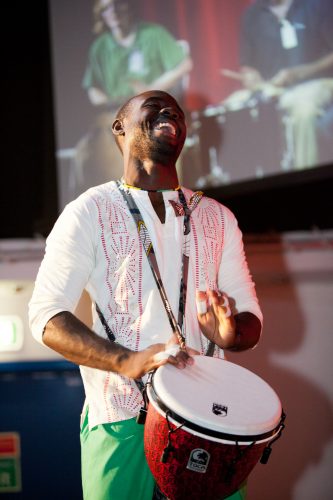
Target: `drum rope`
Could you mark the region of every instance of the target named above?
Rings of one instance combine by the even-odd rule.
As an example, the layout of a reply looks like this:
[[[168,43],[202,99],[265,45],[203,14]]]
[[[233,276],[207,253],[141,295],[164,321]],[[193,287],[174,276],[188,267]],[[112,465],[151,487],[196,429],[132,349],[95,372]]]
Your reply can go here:
[[[185,423],[183,423],[178,426],[174,428],[171,427],[171,422],[169,421],[170,413],[171,412],[167,411],[165,416],[169,431],[168,432],[168,438],[167,445],[164,449],[162,453],[160,461],[163,463],[166,463],[168,459],[170,452],[174,452],[175,451],[175,447],[173,446],[171,438],[172,438],[173,434],[183,427]]]
[[[260,462],[262,464],[267,464],[268,460],[272,451],[272,447],[271,449],[272,444],[280,438],[285,427],[284,420],[285,422],[286,416],[285,412],[282,412],[282,414],[280,422],[280,426],[277,434],[268,444],[265,448],[262,455]]]
[[[137,384],[141,392],[143,400],[143,405],[142,405],[136,418],[136,422],[139,424],[145,424],[146,419],[148,410],[148,403],[147,386],[151,384],[152,376],[153,372],[149,372],[147,382],[144,384],[141,379],[135,381]],[[143,384],[142,385],[141,388],[139,387],[139,383]]]
[[[226,469],[225,478],[226,482],[231,482],[231,481],[233,477],[236,472],[236,466],[238,462],[242,459],[247,452],[251,450],[256,443],[255,441],[254,441],[247,446],[245,448],[240,446],[238,441],[236,441],[236,448],[237,454],[228,465]]]

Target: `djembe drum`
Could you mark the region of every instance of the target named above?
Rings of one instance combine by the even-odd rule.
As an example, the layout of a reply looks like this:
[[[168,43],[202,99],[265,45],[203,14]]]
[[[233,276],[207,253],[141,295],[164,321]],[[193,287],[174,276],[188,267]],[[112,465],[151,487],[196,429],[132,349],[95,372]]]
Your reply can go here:
[[[271,451],[271,445],[280,435],[284,426],[283,422],[285,417],[277,394],[266,382],[252,372],[229,361],[203,356],[194,356],[195,364],[181,371],[168,363],[156,370],[147,386],[149,404],[145,426],[144,444],[147,461],[153,475],[161,491],[171,500],[185,500],[220,499],[231,494],[240,487],[260,459],[264,464]]]

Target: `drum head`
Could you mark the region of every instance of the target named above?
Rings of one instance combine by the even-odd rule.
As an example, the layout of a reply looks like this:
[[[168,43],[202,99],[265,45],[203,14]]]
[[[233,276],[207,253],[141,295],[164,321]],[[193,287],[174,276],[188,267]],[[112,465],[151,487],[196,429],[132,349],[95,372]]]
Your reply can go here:
[[[274,390],[261,378],[247,369],[228,361],[204,356],[194,356],[194,364],[181,370],[169,364],[160,367],[153,375],[151,392],[155,393],[154,401],[148,391],[149,398],[155,407],[160,403],[162,407],[166,408],[188,422],[210,430],[235,436],[245,436],[257,441],[264,438],[278,427],[282,412],[280,400]]]

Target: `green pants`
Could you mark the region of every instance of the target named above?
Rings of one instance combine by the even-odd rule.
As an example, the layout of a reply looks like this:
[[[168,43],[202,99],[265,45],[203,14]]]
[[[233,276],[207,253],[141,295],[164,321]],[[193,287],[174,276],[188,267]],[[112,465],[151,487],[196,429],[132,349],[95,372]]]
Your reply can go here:
[[[137,424],[135,419],[131,419],[114,423],[99,425],[89,431],[88,424],[88,413],[87,411],[81,429],[81,451],[83,500],[152,500],[155,482],[147,464],[144,452],[143,440],[144,426]],[[229,500],[245,500],[245,487],[227,498]]]

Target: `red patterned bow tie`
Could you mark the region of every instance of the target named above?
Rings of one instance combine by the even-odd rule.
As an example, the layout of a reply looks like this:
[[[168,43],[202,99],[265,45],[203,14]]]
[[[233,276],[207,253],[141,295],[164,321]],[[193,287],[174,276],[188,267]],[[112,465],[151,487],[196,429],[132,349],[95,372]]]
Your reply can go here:
[[[191,197],[188,203],[186,208],[180,203],[173,200],[169,200],[169,201],[173,208],[176,216],[181,216],[190,215],[192,211],[196,208],[200,201],[203,195],[203,191],[196,191]]]

